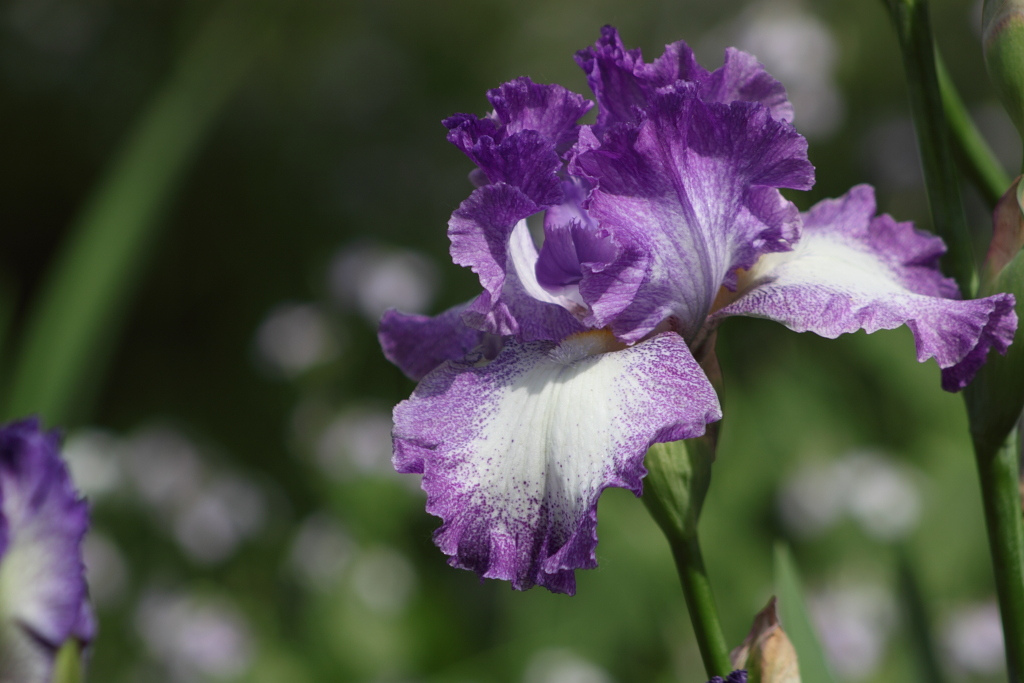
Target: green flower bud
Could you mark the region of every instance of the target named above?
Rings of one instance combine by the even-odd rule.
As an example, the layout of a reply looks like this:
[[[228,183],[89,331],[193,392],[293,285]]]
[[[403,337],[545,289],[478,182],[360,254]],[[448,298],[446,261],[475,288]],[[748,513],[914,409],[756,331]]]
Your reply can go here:
[[[1003,103],[1019,133],[1024,139],[1024,0],[985,0],[983,8],[983,49],[988,72]]]

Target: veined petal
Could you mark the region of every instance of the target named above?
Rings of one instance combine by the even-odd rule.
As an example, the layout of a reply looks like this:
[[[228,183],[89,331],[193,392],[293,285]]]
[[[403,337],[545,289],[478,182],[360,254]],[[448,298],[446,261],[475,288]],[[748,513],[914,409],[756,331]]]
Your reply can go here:
[[[553,298],[538,291],[533,270],[538,256],[523,220],[540,209],[520,188],[503,183],[479,187],[453,214],[449,226],[452,258],[458,264],[470,267],[479,277],[485,291],[464,310],[463,319],[468,326],[501,336],[513,335],[524,341],[560,339],[585,328]]]
[[[793,107],[782,84],[768,73],[760,62],[751,54],[729,47],[726,51],[723,66],[709,75],[701,84],[701,96],[702,100],[725,103],[736,102],[750,102],[759,103],[767,107],[774,119],[791,123],[793,119]]]
[[[653,443],[697,436],[722,415],[715,392],[678,334],[666,333],[624,349],[607,331],[598,331],[573,336],[560,343],[509,343],[491,364],[447,363],[425,377],[410,399],[395,407],[394,462],[399,472],[421,472],[428,497],[427,510],[444,521],[434,538],[453,566],[471,569],[483,577],[509,580],[517,590],[540,584],[556,592],[575,592],[574,569],[596,567],[596,504],[601,491],[609,486],[624,487],[640,495],[644,452]]]
[[[601,31],[601,37],[594,46],[579,51],[574,59],[587,76],[588,84],[596,97],[598,105],[598,115],[596,127],[603,130],[614,123],[635,122],[638,116],[637,109],[641,109],[647,104],[647,95],[644,85],[636,78],[635,70],[644,63],[640,49],[627,50],[614,27],[604,26]]]
[[[518,188],[502,183],[477,188],[451,216],[448,232],[451,243],[450,252],[455,263],[470,268],[479,276],[481,284],[495,302],[499,299],[506,275],[509,241],[512,231],[519,222],[540,210],[539,206]]]
[[[721,285],[731,285],[736,269],[750,267],[762,253],[787,250],[799,231],[798,210],[781,196],[777,188],[808,189],[812,183],[813,169],[806,157],[806,142],[790,125],[773,120],[766,108],[745,103],[720,104],[703,102],[693,87],[658,94],[646,111],[647,118],[638,127],[614,127],[596,147],[594,137],[581,133],[581,146],[569,167],[597,183],[588,207],[589,215],[621,242],[641,244],[652,259],[649,277],[640,287],[629,307],[611,323],[616,335],[627,341],[639,340],[667,318],[673,318],[684,337],[691,340],[701,326]]]
[[[688,45],[683,40],[666,45],[664,53],[650,64],[645,64],[640,49],[627,50],[614,27],[605,26],[595,46],[577,52],[576,61],[587,75],[588,82],[598,101],[599,111],[595,128],[603,132],[614,124],[637,124],[642,118],[642,113],[659,91],[692,83],[697,85],[701,99],[708,102],[750,102],[765,105],[775,120],[792,122],[793,109],[780,82],[770,76],[754,56],[733,48],[727,49],[723,66],[711,73],[700,65]]]
[[[406,314],[392,309],[383,314],[378,331],[378,338],[386,358],[401,369],[409,378],[417,381],[445,361],[462,359],[471,351],[486,341],[487,333],[469,326],[463,322],[463,314],[470,302],[453,307],[434,317],[415,314]]]
[[[811,331],[829,338],[862,329],[868,332],[908,325],[915,336],[918,361],[934,358],[942,369],[942,388],[955,392],[969,383],[992,348],[1004,354],[1017,326],[1013,297],[1005,293],[977,300],[960,300],[956,285],[938,272],[937,261],[945,249],[939,238],[915,230],[910,223],[897,223],[889,215],[875,216],[874,191],[866,184],[852,188],[843,198],[820,202],[804,216],[804,233],[792,252],[765,255],[746,273],[737,299],[714,314],[714,319],[735,314],[775,319],[796,331]]]
[[[565,151],[574,141],[579,128],[577,121],[592,107],[593,103],[557,84],[537,84],[527,77],[520,77],[489,91],[487,96],[494,109],[488,116],[481,118],[468,114],[457,114],[445,120],[444,124],[449,130],[448,139],[472,158],[472,148],[482,137],[489,137],[498,142],[525,130],[535,131],[555,149]]]
[[[58,435],[41,431],[37,420],[33,419],[0,427],[0,507],[6,530],[6,542],[0,554],[0,681],[48,681],[55,655],[61,644],[73,637],[87,643],[94,636],[95,626],[88,603],[80,543],[88,526],[88,506],[79,497],[58,454]]]
[[[521,341],[558,340],[585,330],[585,326],[560,304],[536,298],[528,293],[515,270],[511,266],[498,301],[492,300],[490,294],[485,291],[472,301],[463,313],[463,319],[468,325],[502,337],[512,336]]]
[[[482,118],[467,114],[458,114],[445,120],[444,124],[449,130],[448,139],[473,160],[490,183],[507,183],[517,187],[540,206],[559,204],[562,200],[561,181],[556,173],[562,168],[561,155],[575,143],[579,128],[577,121],[593,105],[581,96],[558,85],[541,85],[523,76],[488,92],[488,98],[495,109],[489,115]]]

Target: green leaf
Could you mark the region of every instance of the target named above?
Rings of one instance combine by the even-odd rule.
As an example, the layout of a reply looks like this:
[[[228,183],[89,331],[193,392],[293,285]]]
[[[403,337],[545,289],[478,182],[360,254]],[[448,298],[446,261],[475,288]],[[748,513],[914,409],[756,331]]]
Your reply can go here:
[[[248,4],[233,1],[224,3],[190,47],[183,54],[175,71],[142,115],[72,227],[31,310],[4,411],[9,418],[38,412],[50,423],[66,423],[76,401],[88,393],[83,385],[100,377],[97,367],[104,365],[139,276],[145,271],[145,259],[180,179],[197,154],[218,113],[254,59],[260,40],[255,40],[253,22],[257,15]]]
[[[800,577],[788,547],[781,542],[775,544],[774,555],[774,564],[776,591],[778,597],[780,620],[797,653],[802,679],[813,683],[834,683],[834,679],[808,614],[802,591]]]

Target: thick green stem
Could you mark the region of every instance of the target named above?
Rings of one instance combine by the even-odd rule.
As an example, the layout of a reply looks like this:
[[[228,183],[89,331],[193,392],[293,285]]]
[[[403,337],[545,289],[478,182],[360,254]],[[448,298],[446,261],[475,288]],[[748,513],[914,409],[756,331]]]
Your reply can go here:
[[[1009,679],[1010,683],[1021,683],[1024,675],[1024,521],[1022,517],[1018,460],[1019,456],[1018,433],[1015,429],[999,449],[976,449],[977,462],[998,598],[1000,604]]]
[[[972,296],[976,288],[976,274],[971,236],[965,218],[950,141],[950,135],[943,109],[935,60],[935,55],[926,0],[883,0],[889,9],[897,35],[906,73],[909,99],[914,120],[925,183],[935,232],[943,238],[949,249],[944,261],[945,269],[957,282],[965,296]]]
[[[966,176],[975,186],[982,195],[990,208],[994,208],[996,204],[1012,183],[1010,178],[975,125],[967,111],[950,77],[940,56],[936,55],[937,72],[944,112],[950,129],[954,151]]]
[[[695,533],[692,538],[670,537],[670,543],[681,581],[683,591],[701,654],[708,676],[726,676],[731,670],[728,648],[718,619],[718,615],[709,580],[705,569],[697,535]]]
[[[720,624],[699,544],[697,526],[701,508],[710,483],[711,466],[714,459],[716,429],[710,426],[708,435],[702,438],[653,445],[646,454],[645,463],[648,470],[643,501],[667,538],[676,563],[688,609],[708,677],[725,676],[730,672],[729,652]]]

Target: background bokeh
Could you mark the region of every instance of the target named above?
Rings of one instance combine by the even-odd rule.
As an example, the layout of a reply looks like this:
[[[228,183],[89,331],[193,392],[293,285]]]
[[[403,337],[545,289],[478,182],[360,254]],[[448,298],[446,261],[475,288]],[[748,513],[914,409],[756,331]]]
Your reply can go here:
[[[668,548],[640,501],[616,489],[600,501],[600,569],[578,573],[578,596],[523,592],[448,567],[429,537],[438,521],[425,513],[417,481],[390,470],[390,408],[414,386],[378,352],[375,321],[390,306],[433,314],[476,293],[474,277],[447,259],[446,218],[468,194],[470,162],[446,142],[440,120],[454,112],[486,113],[485,90],[521,74],[588,92],[572,57],[610,23],[652,59],[666,42],[685,38],[707,67],[717,67],[727,44],[753,51],[788,88],[819,179],[813,191],[790,195],[802,208],[864,181],[877,185],[880,209],[927,227],[928,218],[897,47],[881,2],[817,0],[304,0],[275,6],[158,0],[2,0],[0,9],[0,128],[3,132],[0,279],[9,338],[17,339],[61,246],[135,124],[173,76],[180,57],[216,13],[236,13],[256,58],[213,118],[160,209],[155,233],[123,289],[84,390],[75,396],[65,428],[67,459],[94,512],[85,552],[101,627],[88,678],[105,683],[372,681],[574,683],[705,681]],[[898,557],[906,556],[920,579],[943,664],[952,680],[995,681],[1004,678],[999,625],[962,400],[942,392],[934,364],[918,365],[907,330],[824,340],[760,321],[732,319],[721,330],[719,350],[725,378],[723,438],[702,525],[706,559],[729,641],[737,645],[772,592],[772,543],[788,540],[803,573],[812,614],[839,680],[877,682],[913,680],[915,667],[898,580]],[[980,3],[939,0],[931,4],[938,42],[961,93],[1008,170],[1018,166],[1021,148],[985,77],[979,46]],[[987,212],[978,196],[965,189],[972,222],[983,245]],[[3,347],[5,378],[19,350],[13,341]]]

